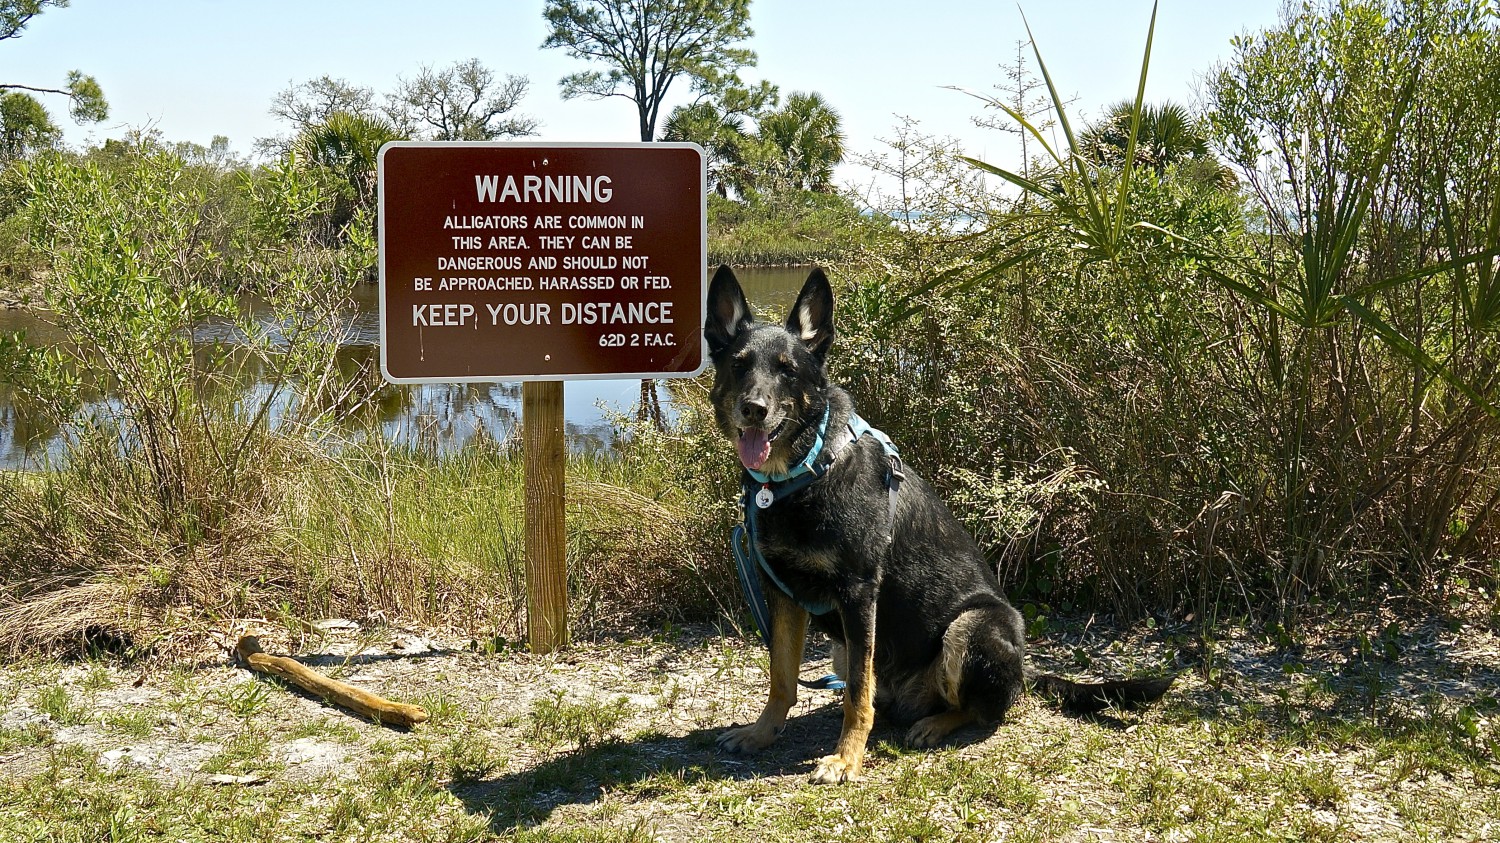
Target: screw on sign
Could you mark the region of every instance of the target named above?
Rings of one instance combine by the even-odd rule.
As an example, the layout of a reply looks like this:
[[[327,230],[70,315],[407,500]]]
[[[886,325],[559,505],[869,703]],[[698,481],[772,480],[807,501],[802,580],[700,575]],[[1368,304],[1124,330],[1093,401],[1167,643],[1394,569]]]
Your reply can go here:
[[[396,142],[381,148],[379,171],[381,367],[386,380],[397,383],[523,381],[523,446],[526,468],[528,629],[532,650],[545,653],[567,643],[563,508],[563,379],[685,377],[700,373],[706,364],[702,330],[706,307],[706,181],[703,151],[694,144],[569,144]]]

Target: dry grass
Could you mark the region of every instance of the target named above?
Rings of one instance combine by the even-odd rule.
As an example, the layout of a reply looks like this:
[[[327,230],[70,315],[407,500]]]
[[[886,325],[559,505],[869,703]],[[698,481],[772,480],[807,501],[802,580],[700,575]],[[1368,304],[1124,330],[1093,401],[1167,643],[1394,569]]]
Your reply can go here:
[[[41,475],[0,474],[0,501],[7,513],[0,534],[0,654],[38,653],[71,648],[103,632],[136,648],[157,648],[217,617],[266,617],[294,627],[316,617],[390,618],[475,636],[519,638],[524,627],[524,480],[519,455],[502,443],[485,443],[442,457],[383,444],[351,446],[337,451],[278,438],[261,464],[250,500],[236,503],[220,493],[190,496],[194,513],[223,502],[212,521],[194,525],[162,519],[133,484],[138,477],[125,461],[89,460],[83,467]],[[568,466],[568,527],[572,628],[584,632],[634,623],[717,616],[738,605],[718,538],[727,508],[697,506],[694,489],[655,465],[575,457]]]
[[[61,650],[76,652],[86,648],[93,641],[103,641],[112,636],[159,624],[159,618],[148,618],[139,606],[133,605],[126,587],[118,582],[71,582],[66,579],[10,585],[0,597],[0,652],[13,658],[19,655]]]
[[[838,737],[839,701],[831,692],[804,692],[779,743],[760,756],[722,756],[712,744],[723,727],[753,718],[765,694],[767,659],[757,644],[700,627],[657,636],[596,640],[545,658],[377,624],[297,633],[253,621],[220,624],[218,646],[202,649],[183,667],[102,662],[25,662],[0,670],[0,838],[9,840],[158,838],[435,840],[1279,840],[1492,840],[1500,830],[1500,672],[1500,642],[1486,624],[1432,616],[1388,634],[1390,613],[1340,614],[1296,636],[1262,629],[1113,629],[1081,617],[1057,626],[1033,648],[1040,663],[1084,674],[1175,668],[1186,670],[1170,697],[1147,711],[1073,720],[1029,696],[997,730],[963,730],[944,748],[913,752],[899,746],[900,730],[878,723],[864,780],[842,787],[812,787],[807,774]],[[366,723],[231,665],[222,649],[242,631],[264,632],[268,647],[391,698],[424,705],[433,720],[405,733]],[[804,673],[822,669],[816,651]]]

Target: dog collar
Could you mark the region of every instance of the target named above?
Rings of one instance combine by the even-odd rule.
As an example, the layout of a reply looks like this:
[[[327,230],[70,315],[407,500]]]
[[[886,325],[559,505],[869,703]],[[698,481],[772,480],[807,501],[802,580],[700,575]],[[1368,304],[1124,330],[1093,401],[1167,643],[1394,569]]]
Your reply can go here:
[[[745,522],[733,528],[731,543],[736,561],[737,573],[763,640],[769,645],[770,632],[769,611],[755,568],[759,569],[778,589],[812,615],[824,615],[838,608],[832,601],[814,603],[798,600],[772,569],[756,544],[757,510],[767,509],[778,500],[810,486],[828,472],[830,465],[815,465],[815,457],[822,450],[829,412],[825,412],[818,439],[808,457],[781,480],[772,480],[771,476],[746,470],[750,477],[767,477],[758,484],[744,480],[741,504]],[[892,542],[899,487],[905,476],[897,449],[888,436],[870,425],[855,413],[846,421],[852,444],[867,434],[880,443],[889,461],[885,482],[889,491],[886,542]]]
[[[813,467],[822,451],[824,444],[824,440],[831,412],[831,403],[826,409],[819,427],[817,437],[815,442],[803,460],[784,473],[765,473],[746,467],[745,471],[757,482],[762,484],[777,483],[782,483],[813,471]]]

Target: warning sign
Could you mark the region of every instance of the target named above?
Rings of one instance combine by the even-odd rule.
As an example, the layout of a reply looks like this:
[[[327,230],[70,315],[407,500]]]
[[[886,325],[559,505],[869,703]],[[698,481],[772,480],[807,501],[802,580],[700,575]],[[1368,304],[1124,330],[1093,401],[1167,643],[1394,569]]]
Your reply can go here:
[[[381,149],[379,168],[382,370],[391,382],[410,382],[691,376],[705,366],[702,335],[705,310],[706,204],[703,150],[695,145],[665,143],[537,145],[522,143],[396,142]]]

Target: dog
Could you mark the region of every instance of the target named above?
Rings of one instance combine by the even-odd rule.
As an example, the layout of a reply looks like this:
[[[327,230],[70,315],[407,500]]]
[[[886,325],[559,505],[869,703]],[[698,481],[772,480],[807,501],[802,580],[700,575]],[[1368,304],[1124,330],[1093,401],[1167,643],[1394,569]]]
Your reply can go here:
[[[849,395],[825,377],[825,360],[835,337],[833,292],[822,269],[812,270],[783,325],[756,322],[733,271],[721,265],[710,283],[704,334],[714,371],[710,397],[719,430],[733,442],[745,471],[747,526],[769,609],[770,687],[768,700],[755,723],[726,730],[717,743],[726,752],[754,752],[769,746],[777,737],[794,702],[809,624],[833,641],[834,670],[846,681],[842,728],[834,753],[819,760],[810,779],[823,784],[857,779],[877,708],[896,723],[908,723],[907,744],[932,748],[962,725],[998,723],[1027,685],[1060,699],[1065,709],[1080,713],[1158,700],[1172,684],[1172,677],[1082,684],[1054,676],[1028,675],[1024,665],[1025,638],[1022,617],[1010,604],[975,541],[927,483],[901,462],[893,444],[859,420]]]

